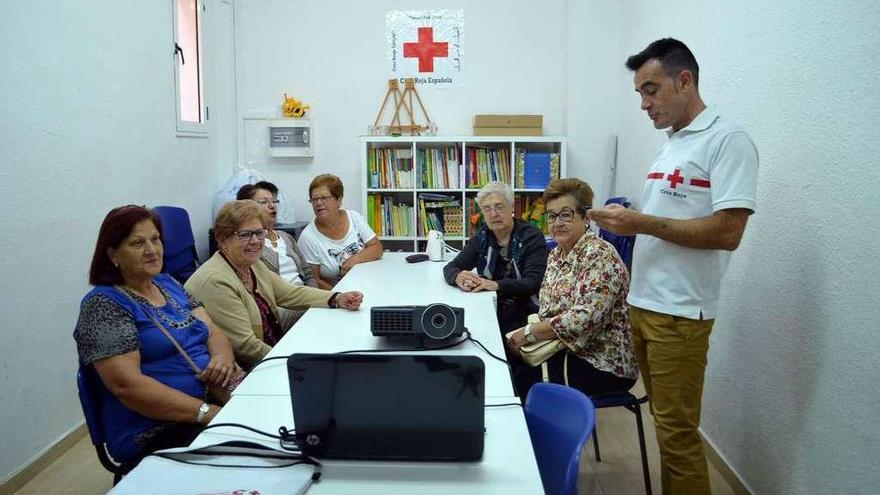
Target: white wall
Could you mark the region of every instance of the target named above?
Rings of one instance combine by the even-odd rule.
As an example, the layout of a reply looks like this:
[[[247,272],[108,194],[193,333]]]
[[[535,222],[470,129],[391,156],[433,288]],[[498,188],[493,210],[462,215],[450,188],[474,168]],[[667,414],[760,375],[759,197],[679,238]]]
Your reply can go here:
[[[189,209],[201,249],[205,249],[211,194],[217,187],[211,139],[175,138],[171,2],[6,2],[0,21],[0,65],[4,68],[0,83],[0,181],[4,189],[0,203],[5,218],[0,236],[0,275],[4,295],[0,302],[4,343],[0,349],[0,432],[0,480],[5,480],[81,422],[82,416],[75,389],[76,351],[72,336],[80,299],[87,289],[87,271],[100,222],[110,208],[123,204],[177,204]]]
[[[595,194],[594,205],[600,205],[613,194],[614,179],[611,173],[616,149],[616,138],[619,132],[619,97],[627,89],[620,86],[620,78],[625,69],[621,61],[620,35],[623,7],[622,2],[603,0],[567,1],[566,72],[564,76],[567,97],[565,105],[568,165],[568,176],[580,178],[590,184]]]
[[[880,337],[877,302],[880,278],[877,260],[878,207],[875,189],[880,184],[878,122],[877,68],[880,64],[880,4],[873,1],[702,2],[689,0],[659,9],[656,2],[638,0],[627,3],[621,34],[625,56],[637,52],[657,37],[676,36],[689,44],[701,65],[701,91],[705,100],[748,128],[760,152],[758,212],[750,219],[746,234],[723,283],[721,307],[712,338],[704,400],[703,430],[755,494],[875,493],[880,482],[877,460],[880,456],[878,389]],[[629,195],[638,199],[646,168],[664,137],[639,109],[630,74],[621,77],[621,175],[618,182]]]
[[[363,183],[358,136],[363,135],[374,121],[385,94],[389,72],[385,40],[385,13],[390,10],[465,9],[464,87],[419,90],[431,118],[438,124],[440,135],[471,135],[474,113],[543,113],[545,135],[566,133],[565,29],[565,1],[542,2],[493,0],[480,2],[452,3],[417,1],[402,3],[386,0],[369,2],[275,1],[238,2],[236,14],[239,116],[245,117],[266,112],[276,114],[283,91],[311,105],[315,131],[316,152],[313,160],[266,158],[265,153],[265,124],[261,121],[244,121],[239,155],[243,163],[253,161],[253,167],[267,175],[293,199],[298,221],[314,218],[307,199],[309,181],[318,173],[331,172],[341,177],[346,187],[345,206],[360,210],[360,189]]]

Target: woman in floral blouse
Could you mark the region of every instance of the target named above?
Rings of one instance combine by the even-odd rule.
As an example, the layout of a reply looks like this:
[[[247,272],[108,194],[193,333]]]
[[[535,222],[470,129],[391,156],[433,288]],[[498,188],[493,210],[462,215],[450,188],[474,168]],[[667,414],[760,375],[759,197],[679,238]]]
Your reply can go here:
[[[529,324],[509,334],[507,344],[513,354],[519,356],[521,347],[532,342],[560,339],[566,347],[549,359],[545,370],[540,366],[532,367],[518,359],[511,363],[518,395],[524,398],[532,384],[544,380],[568,384],[591,396],[630,389],[636,380],[638,370],[632,347],[626,300],[629,280],[627,269],[614,248],[589,230],[585,212],[592,206],[593,193],[588,184],[578,179],[557,179],[550,184],[543,194],[551,233],[559,245],[549,254],[547,269],[539,293],[539,322]]]

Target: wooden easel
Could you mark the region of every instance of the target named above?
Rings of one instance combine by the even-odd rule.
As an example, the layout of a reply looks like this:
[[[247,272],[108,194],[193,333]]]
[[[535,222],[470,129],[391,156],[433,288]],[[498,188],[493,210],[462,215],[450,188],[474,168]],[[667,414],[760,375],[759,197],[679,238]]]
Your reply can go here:
[[[406,78],[404,82],[405,90],[401,93],[397,79],[388,79],[388,90],[373,125],[374,133],[381,133],[379,123],[389,99],[393,94],[395,105],[395,113],[388,127],[388,133],[392,135],[399,135],[403,134],[418,135],[425,131],[432,129],[432,124],[421,99],[415,87],[414,78]],[[425,118],[426,125],[416,125],[413,113],[414,108],[413,97],[414,96]],[[401,108],[406,111],[404,117],[408,117],[408,125],[401,122]]]

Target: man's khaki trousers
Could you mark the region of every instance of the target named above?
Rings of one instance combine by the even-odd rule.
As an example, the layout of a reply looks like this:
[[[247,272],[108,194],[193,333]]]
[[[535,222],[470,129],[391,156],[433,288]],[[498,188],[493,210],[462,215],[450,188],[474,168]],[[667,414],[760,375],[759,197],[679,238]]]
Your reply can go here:
[[[698,429],[700,423],[702,390],[707,362],[708,340],[715,320],[694,320],[631,307],[630,320],[633,331],[633,345],[646,391],[649,397],[661,458],[661,473],[662,491],[664,495],[698,495],[710,493],[706,459]]]

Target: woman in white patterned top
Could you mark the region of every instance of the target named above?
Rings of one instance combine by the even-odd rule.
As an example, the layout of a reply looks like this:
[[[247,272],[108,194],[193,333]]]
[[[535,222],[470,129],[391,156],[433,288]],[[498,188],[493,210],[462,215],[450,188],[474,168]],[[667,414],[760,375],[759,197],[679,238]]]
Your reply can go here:
[[[549,255],[547,268],[539,294],[540,308],[539,313],[540,321],[521,328],[510,334],[507,346],[518,356],[522,345],[558,338],[566,347],[547,361],[549,381],[568,384],[591,396],[629,390],[636,381],[637,365],[633,351],[626,299],[629,280],[627,269],[614,248],[589,230],[586,214],[592,203],[593,194],[588,184],[578,179],[557,179],[550,184],[543,194],[547,207],[547,217],[552,234],[558,245]],[[518,393],[524,397],[531,385],[543,379],[541,367],[532,368],[520,360],[512,363]]]
[[[342,182],[336,175],[322,174],[314,178],[309,187],[309,199],[315,214],[315,219],[305,228],[300,236],[300,245],[320,288],[330,289],[356,264],[377,260],[383,256],[383,244],[358,212],[341,208],[344,190]]]

